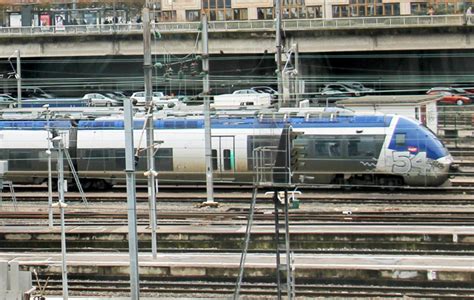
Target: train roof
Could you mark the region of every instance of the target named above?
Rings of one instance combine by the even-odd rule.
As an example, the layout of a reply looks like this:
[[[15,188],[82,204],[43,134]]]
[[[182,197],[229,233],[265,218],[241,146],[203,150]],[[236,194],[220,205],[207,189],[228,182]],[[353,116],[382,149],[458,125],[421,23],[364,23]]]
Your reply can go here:
[[[389,106],[402,106],[418,104],[423,104],[437,101],[441,98],[440,95],[394,95],[396,96],[388,95],[372,95],[368,96],[354,98],[351,98],[340,100],[336,102],[337,105],[346,106],[364,106],[368,105]]]

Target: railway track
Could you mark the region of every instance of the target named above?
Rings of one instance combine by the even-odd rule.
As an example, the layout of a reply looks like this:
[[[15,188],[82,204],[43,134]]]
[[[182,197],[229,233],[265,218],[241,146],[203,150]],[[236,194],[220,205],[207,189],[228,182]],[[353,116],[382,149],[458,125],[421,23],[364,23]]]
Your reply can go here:
[[[345,284],[341,283],[337,284],[333,283],[323,284],[295,284],[296,297],[394,297],[401,298],[405,297],[422,298],[466,299],[474,297],[474,289],[458,287],[427,287],[405,286],[382,286]],[[200,297],[211,298],[229,298],[233,295],[235,288],[235,282],[208,282],[196,281],[192,282],[172,281],[158,281],[142,280],[140,284],[141,295],[147,297],[168,297],[172,294],[183,296],[188,295],[192,298]],[[96,296],[100,295],[129,296],[130,284],[128,280],[90,280],[68,279],[70,295],[79,296]],[[243,282],[240,295],[276,297],[276,284],[262,282],[258,283]],[[48,279],[46,292],[50,295],[61,295],[61,279]],[[46,282],[43,277],[39,282],[43,287]]]
[[[316,189],[301,189],[297,197],[301,202],[308,203],[316,202],[321,203],[355,204],[359,203],[372,204],[402,203],[409,204],[474,204],[474,186],[472,186],[439,189],[405,189],[387,190],[361,189],[347,190],[332,188]],[[194,187],[188,190],[181,188],[169,187],[161,189],[157,196],[157,203],[201,203],[206,200],[206,190]],[[251,189],[233,187],[225,190],[217,189],[215,193],[216,202],[229,204],[234,203],[249,203],[251,198]],[[48,197],[45,186],[41,189],[35,187],[32,189],[28,188],[17,189],[15,195],[18,202],[25,205],[35,205],[47,203]],[[126,193],[121,187],[108,192],[87,192],[86,196],[89,203],[94,202],[126,203]],[[80,203],[82,199],[80,194],[76,192],[67,192],[65,198],[68,203]],[[258,203],[272,203],[272,194],[267,195],[263,192],[258,194],[257,199]],[[142,190],[138,190],[136,197],[138,203],[148,202],[148,194]],[[11,194],[4,192],[2,195],[3,203],[11,203]],[[57,194],[53,192],[53,198],[57,200]],[[470,185],[469,180],[465,185]]]
[[[290,222],[295,225],[301,224],[310,225],[345,224],[350,223],[379,225],[384,224],[406,224],[429,225],[474,225],[474,211],[468,212],[451,211],[435,212],[351,212],[347,211],[334,213],[307,211],[290,211]],[[159,212],[158,225],[173,225],[194,224],[245,225],[247,221],[248,210],[226,212],[214,212],[210,211],[200,212]],[[109,226],[126,225],[127,214],[124,209],[122,212],[104,212],[78,211],[66,212],[65,216],[68,226],[94,225],[99,226]],[[18,224],[19,219],[26,221],[21,225],[38,225],[38,222],[31,222],[31,220],[48,220],[48,212],[22,212],[0,211],[0,220],[4,220],[3,225]],[[255,224],[270,224],[274,222],[274,215],[272,211],[264,210],[256,210],[254,217]],[[148,225],[149,211],[137,212],[137,217],[141,225]],[[8,220],[16,220],[10,224]],[[60,215],[56,214],[56,221]]]

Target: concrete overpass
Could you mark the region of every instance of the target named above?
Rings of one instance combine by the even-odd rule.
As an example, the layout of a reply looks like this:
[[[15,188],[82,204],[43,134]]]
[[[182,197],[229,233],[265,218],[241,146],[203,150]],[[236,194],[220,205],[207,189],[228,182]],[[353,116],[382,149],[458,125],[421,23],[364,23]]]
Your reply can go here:
[[[282,25],[284,30],[284,40],[287,46],[297,42],[301,53],[362,51],[442,50],[447,50],[474,49],[474,26],[465,24],[463,15],[447,15],[445,16],[409,16],[331,19],[327,20],[317,19],[284,20]],[[143,55],[142,24],[118,24],[116,25],[86,25],[54,27],[44,27],[0,28],[0,57],[9,57],[16,49],[20,49],[22,57],[68,57],[117,55]],[[267,52],[275,52],[275,36],[274,22],[270,20],[210,22],[210,53],[251,54]],[[199,23],[160,23],[154,25],[155,30],[162,38],[152,40],[152,54],[176,54],[201,53]]]

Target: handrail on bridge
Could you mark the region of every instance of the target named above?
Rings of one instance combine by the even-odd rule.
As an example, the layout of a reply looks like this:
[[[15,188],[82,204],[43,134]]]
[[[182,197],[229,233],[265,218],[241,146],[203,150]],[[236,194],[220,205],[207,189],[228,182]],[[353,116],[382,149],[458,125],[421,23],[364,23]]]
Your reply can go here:
[[[327,19],[289,19],[283,20],[282,24],[283,30],[309,30],[342,29],[385,28],[422,27],[457,26],[465,25],[465,17],[461,14],[454,15],[435,15],[375,17],[341,18]],[[136,24],[100,24],[78,25],[11,27],[0,27],[0,36],[23,36],[28,35],[32,36],[43,35],[68,35],[75,34],[79,35],[102,34],[128,34],[141,33],[143,30],[142,23]],[[274,20],[247,20],[245,21],[217,21],[209,22],[209,31],[219,32],[234,31],[274,31]],[[199,22],[169,22],[167,23],[157,23],[152,25],[153,29],[161,33],[174,32],[199,32]]]

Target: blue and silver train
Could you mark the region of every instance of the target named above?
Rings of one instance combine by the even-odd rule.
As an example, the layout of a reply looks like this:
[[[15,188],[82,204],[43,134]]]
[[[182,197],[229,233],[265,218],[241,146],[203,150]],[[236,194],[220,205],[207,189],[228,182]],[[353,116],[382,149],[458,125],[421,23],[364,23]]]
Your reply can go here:
[[[297,139],[298,145],[303,145],[306,153],[301,167],[293,175],[293,182],[302,181],[306,184],[347,184],[429,186],[440,186],[448,180],[448,173],[453,160],[443,143],[427,128],[406,117],[394,115],[342,115],[328,114],[302,116],[271,117],[262,115],[248,117],[217,117],[212,119],[212,156],[215,182],[245,184],[252,184],[256,165],[255,149],[277,147],[284,125],[290,124],[295,132],[301,132]],[[125,179],[125,147],[123,119],[109,117],[92,120],[51,120],[50,125],[54,133],[62,136],[84,188],[104,189],[118,183],[123,183]],[[165,117],[155,121],[155,163],[160,183],[191,184],[205,182],[205,162],[204,121],[202,117]],[[8,177],[16,183],[41,183],[47,180],[48,143],[47,124],[44,120],[14,120],[0,122],[0,159],[10,161]],[[146,151],[139,151],[146,148],[145,136],[142,131],[144,120],[134,120],[134,145],[138,149],[137,180],[145,180],[143,173],[146,168]]]

